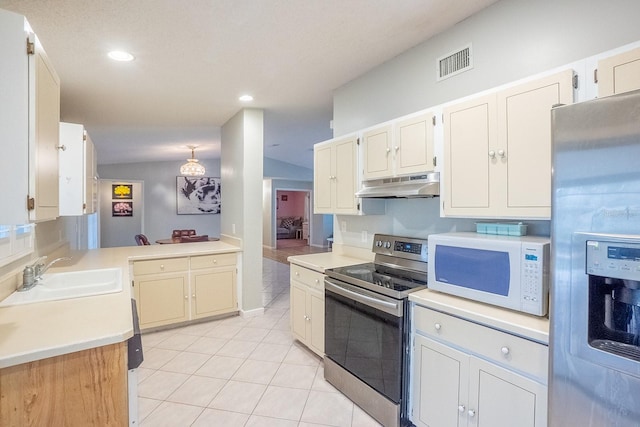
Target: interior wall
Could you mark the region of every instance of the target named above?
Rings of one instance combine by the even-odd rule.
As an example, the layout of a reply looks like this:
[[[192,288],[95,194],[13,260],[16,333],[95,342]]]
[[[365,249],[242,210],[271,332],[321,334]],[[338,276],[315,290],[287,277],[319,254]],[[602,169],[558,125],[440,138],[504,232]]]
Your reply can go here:
[[[262,253],[263,171],[263,111],[256,109],[243,109],[222,126],[221,141],[221,164],[222,182],[226,183],[228,189],[222,192],[223,209],[227,209],[221,219],[221,233],[242,239],[241,294],[241,309],[245,312],[262,309],[261,292],[262,270]]]
[[[173,229],[195,229],[198,234],[219,237],[221,228],[221,218],[226,208],[223,203],[220,214],[177,215],[177,184],[176,179],[179,174],[179,168],[185,161],[169,161],[167,162],[156,162],[98,165],[98,174],[103,179],[144,181],[144,189],[143,200],[146,207],[144,214],[144,233],[152,243],[157,239],[170,238]],[[207,177],[221,177],[219,159],[200,159],[200,163],[205,167]],[[223,181],[221,185],[221,193],[223,197],[228,186]]]
[[[640,28],[637,24],[637,18],[640,14],[640,2],[629,0],[614,0],[596,7],[586,7],[582,0],[531,1],[525,0],[500,1],[456,25],[449,30],[430,39],[348,83],[334,92],[334,136],[339,136],[408,114],[489,89],[570,63],[640,40]],[[475,219],[440,219],[439,198],[409,200],[387,199],[387,213],[383,215],[359,216],[334,216],[335,242],[370,249],[374,232],[424,237],[431,233],[438,232],[475,230]],[[470,42],[473,50],[473,69],[439,82],[436,81],[436,58],[466,46]],[[546,235],[550,233],[549,221],[524,221],[530,225],[529,234]]]
[[[281,218],[290,216],[297,217],[305,217],[305,201],[307,192],[283,190],[278,190],[276,194],[276,218]]]
[[[124,180],[112,180],[100,179],[99,184],[99,204],[100,226],[100,240],[102,248],[114,247],[133,246],[137,244],[134,237],[137,234],[146,234],[144,223],[145,203],[143,195],[144,184],[142,181]],[[112,184],[128,184],[132,185],[132,199],[128,200],[114,200],[112,197]],[[112,216],[112,202],[132,202],[132,216]],[[150,242],[155,241],[148,237]]]

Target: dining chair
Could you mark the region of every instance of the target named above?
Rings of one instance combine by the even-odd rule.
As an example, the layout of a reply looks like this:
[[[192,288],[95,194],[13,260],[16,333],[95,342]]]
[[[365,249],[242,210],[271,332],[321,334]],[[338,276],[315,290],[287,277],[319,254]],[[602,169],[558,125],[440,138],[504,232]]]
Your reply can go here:
[[[150,243],[147,238],[144,234],[138,234],[134,236],[137,245],[141,246],[146,245],[150,245]]]

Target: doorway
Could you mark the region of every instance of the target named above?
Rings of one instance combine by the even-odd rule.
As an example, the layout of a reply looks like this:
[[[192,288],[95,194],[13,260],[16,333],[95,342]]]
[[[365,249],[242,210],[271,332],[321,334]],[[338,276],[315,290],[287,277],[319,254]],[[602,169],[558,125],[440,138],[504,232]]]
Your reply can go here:
[[[275,196],[275,206],[276,248],[291,247],[308,246],[311,239],[310,232],[310,221],[311,217],[310,212],[310,202],[311,192],[309,191],[276,189]]]

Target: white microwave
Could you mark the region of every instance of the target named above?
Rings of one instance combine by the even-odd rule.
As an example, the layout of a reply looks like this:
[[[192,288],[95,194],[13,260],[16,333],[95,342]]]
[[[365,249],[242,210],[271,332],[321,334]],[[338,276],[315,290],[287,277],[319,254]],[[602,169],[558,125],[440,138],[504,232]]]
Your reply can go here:
[[[516,237],[480,234],[469,232],[433,234],[428,237],[428,288],[434,290],[543,317],[548,313],[549,272],[549,259],[550,243],[548,238],[529,236]]]

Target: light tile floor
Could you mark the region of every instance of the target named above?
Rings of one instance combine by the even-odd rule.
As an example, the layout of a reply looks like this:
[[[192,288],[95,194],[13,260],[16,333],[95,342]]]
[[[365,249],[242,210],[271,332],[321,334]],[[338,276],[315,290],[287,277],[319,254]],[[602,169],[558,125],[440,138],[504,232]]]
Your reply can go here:
[[[180,427],[184,426],[205,427],[318,427],[322,426],[371,427],[380,425],[323,379],[323,360],[292,338],[289,327],[289,265],[263,258],[263,291],[264,315],[247,319],[237,316],[143,335],[144,362],[138,370],[139,382],[138,396],[140,425],[144,427]]]

